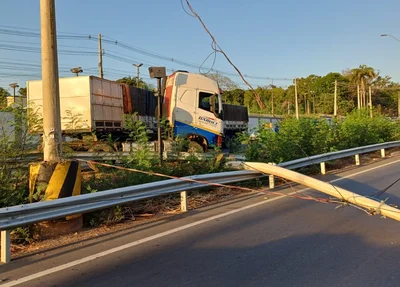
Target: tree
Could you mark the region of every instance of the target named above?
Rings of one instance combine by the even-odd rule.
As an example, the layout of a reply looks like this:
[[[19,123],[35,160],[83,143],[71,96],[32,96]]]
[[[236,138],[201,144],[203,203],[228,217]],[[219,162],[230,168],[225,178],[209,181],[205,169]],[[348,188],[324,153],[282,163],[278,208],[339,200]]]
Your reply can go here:
[[[7,97],[11,96],[10,95],[10,93],[5,89],[1,87],[0,88],[0,109],[8,107],[7,106]]]
[[[27,95],[27,89],[25,88],[20,88],[18,92],[21,97],[26,97]]]
[[[237,105],[244,105],[244,97],[245,91],[241,89],[236,89],[232,90],[224,91],[222,95],[222,99],[224,103],[232,104]]]
[[[117,80],[118,83],[122,83],[127,84],[130,86],[137,87],[137,78],[135,77],[128,76]],[[152,85],[148,84],[141,79],[139,79],[139,82],[140,88],[147,90],[154,90],[154,88]]]
[[[224,91],[229,91],[237,89],[239,89],[239,86],[232,80],[229,77],[221,75],[222,74],[216,73],[208,73],[206,76],[211,79],[212,79],[217,82],[220,88]]]
[[[373,69],[373,68],[366,65],[360,65],[359,68],[352,69],[349,74],[350,79],[354,84],[359,85],[360,85],[360,102],[366,104],[366,89],[367,83],[370,83],[380,74]]]

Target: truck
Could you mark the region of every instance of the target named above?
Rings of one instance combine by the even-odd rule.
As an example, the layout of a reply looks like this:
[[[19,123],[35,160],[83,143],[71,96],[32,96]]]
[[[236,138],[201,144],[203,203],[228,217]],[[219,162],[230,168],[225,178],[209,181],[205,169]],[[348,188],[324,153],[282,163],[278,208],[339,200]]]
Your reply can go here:
[[[156,110],[158,109],[156,93],[94,76],[59,78],[60,110],[61,129],[63,137],[74,150],[88,150],[89,148],[85,143],[84,137],[94,137],[98,143],[106,136],[112,136],[122,142],[128,139],[129,132],[124,125],[124,115],[132,114],[147,126],[150,137],[156,136],[157,125]],[[220,89],[215,81],[203,75],[191,73],[184,71],[177,71],[164,80],[162,96],[162,116],[171,130],[171,138],[182,137],[188,139],[191,143],[200,147],[203,151],[207,151],[211,146],[223,146],[225,135],[230,136],[242,130],[247,125],[248,119],[247,110],[240,106],[236,108],[242,112],[242,117],[238,118],[234,106],[222,104]],[[27,95],[28,105],[38,117],[43,117],[42,80],[27,81]],[[36,128],[33,133],[43,133],[42,128]],[[224,120],[225,114],[228,120]],[[247,116],[244,116],[244,110]]]

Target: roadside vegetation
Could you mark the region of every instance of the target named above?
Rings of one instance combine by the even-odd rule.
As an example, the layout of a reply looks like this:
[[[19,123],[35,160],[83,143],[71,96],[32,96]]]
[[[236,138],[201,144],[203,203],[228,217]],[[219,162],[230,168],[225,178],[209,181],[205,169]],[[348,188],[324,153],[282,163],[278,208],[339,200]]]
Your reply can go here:
[[[400,139],[400,128],[399,123],[379,114],[375,114],[373,118],[370,118],[369,111],[365,110],[351,112],[344,118],[333,119],[331,123],[324,119],[313,117],[303,117],[298,120],[295,118],[286,118],[279,123],[279,132],[274,132],[272,129],[265,127],[265,124],[261,122],[258,129],[254,132],[255,136],[250,136],[250,133],[241,135],[242,140],[248,145],[245,151],[246,158],[252,161],[281,163],[282,162],[314,155],[346,149],[373,144],[386,142]]]
[[[358,67],[345,70],[341,73],[331,72],[324,76],[312,75],[297,79],[297,88],[300,119],[293,119],[295,87],[291,79],[277,87],[272,81],[270,85],[256,87],[256,91],[266,108],[260,109],[252,91],[243,89],[229,78],[217,73],[209,73],[207,76],[217,81],[219,86],[224,92],[222,96],[224,103],[246,106],[250,113],[289,115],[279,123],[278,133],[261,122],[257,130],[241,134],[227,143],[231,153],[243,153],[249,161],[268,162],[278,163],[318,154],[400,139],[400,127],[399,122],[388,119],[400,115],[397,102],[400,86],[388,76],[380,75],[379,71],[365,64]],[[160,162],[149,142],[146,126],[132,115],[125,118],[126,128],[132,131],[128,140],[134,143],[128,157],[119,157],[118,165],[127,169],[123,170],[97,165],[88,165],[94,170],[82,172],[82,193],[96,193],[109,189],[165,180],[155,173],[178,177],[226,171],[225,159],[217,147],[208,159],[199,159],[193,153],[184,159],[179,159],[179,155],[191,145],[187,140],[178,138],[174,141],[173,150],[178,157],[171,161]],[[8,90],[0,87],[0,208],[36,201],[42,200],[44,188],[37,190],[30,198],[29,191],[29,163],[38,159],[30,156],[40,150],[38,137],[27,132],[31,129],[36,129],[42,125],[42,120],[36,116],[35,110],[18,107],[7,107],[7,99],[11,96]],[[179,211],[179,194],[174,194],[89,213],[84,215],[84,226],[89,227],[114,224],[126,220],[134,220],[138,217],[154,216],[158,213],[173,213]],[[221,189],[208,193],[213,188],[208,188],[190,193],[189,207],[195,208],[241,192],[237,190]],[[16,228],[13,232],[13,243],[26,243],[33,240],[32,227]],[[99,149],[93,149],[118,155],[117,142],[111,136],[104,139]],[[136,84],[136,77],[128,76],[117,81],[153,91],[154,87],[142,81]],[[337,91],[338,117],[330,122],[316,115],[333,114],[334,107],[333,95]],[[68,116],[73,130],[80,122],[80,115],[71,110]],[[375,115],[371,118],[367,109],[370,92]],[[74,158],[74,151],[63,145],[65,157]],[[265,185],[261,180],[245,184],[253,186]],[[26,88],[22,88],[17,92],[21,98],[26,96]],[[358,98],[361,99],[360,109],[356,111]],[[96,147],[96,143],[89,141],[88,146]],[[311,168],[300,170],[312,174]],[[169,130],[164,129],[166,138]]]

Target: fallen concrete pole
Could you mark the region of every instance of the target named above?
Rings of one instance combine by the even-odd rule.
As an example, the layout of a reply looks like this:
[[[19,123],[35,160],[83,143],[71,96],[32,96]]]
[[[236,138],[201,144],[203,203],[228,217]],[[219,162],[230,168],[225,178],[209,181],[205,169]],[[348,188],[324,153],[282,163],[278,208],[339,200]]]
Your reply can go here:
[[[248,162],[244,162],[244,167],[249,170],[255,170],[270,175],[278,176],[311,188],[337,198],[345,203],[349,203],[364,208],[372,214],[380,214],[398,221],[400,221],[400,210],[391,206],[386,204],[384,200],[380,202],[372,199],[349,191],[331,184],[284,168],[278,166],[265,163]]]

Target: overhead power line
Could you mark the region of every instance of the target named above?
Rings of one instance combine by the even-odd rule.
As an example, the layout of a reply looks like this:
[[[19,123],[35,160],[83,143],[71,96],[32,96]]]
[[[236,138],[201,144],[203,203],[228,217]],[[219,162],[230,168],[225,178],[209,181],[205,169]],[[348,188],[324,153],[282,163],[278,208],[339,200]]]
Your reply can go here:
[[[103,35],[103,39],[102,40],[105,44],[117,46],[123,49],[127,50],[149,57],[164,61],[166,61],[197,70],[202,68],[202,65],[197,64],[185,61],[164,55],[138,47],[125,43]],[[0,34],[25,37],[40,38],[40,32],[36,29],[0,25]],[[81,40],[98,41],[98,37],[84,34],[60,32],[57,37],[58,39],[73,40]],[[287,78],[255,76],[244,74],[245,77],[251,79],[265,80],[288,81],[294,80],[291,78]],[[216,69],[212,67],[204,67],[204,69],[209,69],[213,72],[218,72],[219,74],[231,77],[239,77],[238,73],[229,72]],[[59,44],[60,47],[68,47],[78,49],[82,49],[81,47],[77,47]],[[86,53],[94,53],[95,49],[89,48],[85,48],[87,49]],[[5,47],[4,50],[11,50],[16,48]],[[62,52],[66,54],[68,52],[64,51]],[[72,53],[71,55],[76,55]]]

